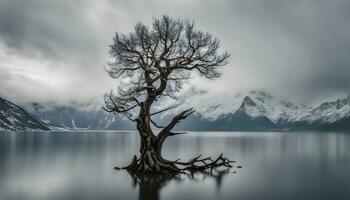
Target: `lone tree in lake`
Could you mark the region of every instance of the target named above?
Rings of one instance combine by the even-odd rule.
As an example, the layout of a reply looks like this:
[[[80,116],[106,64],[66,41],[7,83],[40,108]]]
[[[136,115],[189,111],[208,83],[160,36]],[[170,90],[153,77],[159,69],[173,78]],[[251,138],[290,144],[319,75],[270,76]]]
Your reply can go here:
[[[140,137],[140,157],[135,155],[130,165],[123,168],[132,173],[144,174],[149,173],[177,173],[185,170],[198,171],[215,168],[220,166],[231,167],[231,161],[221,155],[214,160],[210,157],[202,158],[198,156],[186,162],[178,160],[170,161],[162,157],[162,147],[165,140],[170,136],[181,134],[173,131],[176,124],[185,119],[194,112],[193,108],[180,111],[167,125],[161,126],[151,117],[170,110],[174,107],[157,110],[153,106],[163,98],[175,98],[175,94],[180,91],[184,83],[191,77],[191,73],[195,72],[204,77],[210,79],[218,78],[220,74],[216,69],[226,64],[230,55],[226,52],[219,53],[220,41],[210,34],[195,29],[194,23],[172,18],[164,15],[161,19],[154,19],[152,29],[138,22],[133,32],[126,34],[115,33],[114,42],[110,47],[111,61],[108,66],[107,71],[112,78],[120,79],[121,83],[116,94],[112,92],[105,96],[105,111],[122,114],[135,123]]]

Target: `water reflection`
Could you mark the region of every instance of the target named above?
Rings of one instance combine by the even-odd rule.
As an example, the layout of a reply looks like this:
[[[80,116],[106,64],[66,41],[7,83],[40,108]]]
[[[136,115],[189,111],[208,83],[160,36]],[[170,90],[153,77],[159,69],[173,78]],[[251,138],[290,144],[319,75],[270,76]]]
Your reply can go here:
[[[180,183],[186,180],[193,181],[201,181],[205,179],[210,178],[214,179],[216,183],[217,189],[219,189],[221,185],[224,176],[230,173],[230,169],[215,169],[206,171],[198,172],[186,172],[178,174],[172,174],[164,175],[166,174],[158,175],[143,175],[129,174],[132,179],[134,189],[138,187],[139,193],[139,200],[160,200],[160,192],[162,188],[166,186],[169,182],[173,182]]]
[[[194,133],[171,138],[165,143],[164,156],[170,160],[182,159],[187,160],[199,154],[215,157],[224,152],[227,157],[238,162],[244,169],[233,168],[231,173],[220,173],[215,176],[199,174],[177,178],[154,178],[150,177],[134,179],[125,171],[115,171],[112,167],[127,165],[138,150],[138,135],[128,132],[76,132],[72,133],[30,133],[0,134],[0,199],[13,200],[41,200],[82,199],[86,200],[105,199],[164,199],[168,200],[183,199],[200,199],[204,200],[221,199],[265,200],[295,199],[302,200],[350,199],[350,134],[340,133]]]

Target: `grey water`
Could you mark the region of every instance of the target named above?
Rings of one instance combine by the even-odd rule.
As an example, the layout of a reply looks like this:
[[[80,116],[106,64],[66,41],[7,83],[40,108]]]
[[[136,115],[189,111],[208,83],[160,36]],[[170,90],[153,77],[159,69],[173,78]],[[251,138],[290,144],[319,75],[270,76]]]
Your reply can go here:
[[[41,132],[37,133],[0,133],[0,200],[73,200],[82,199],[86,200],[119,199],[123,200],[134,199],[200,199],[209,200],[216,199],[271,200],[296,199],[301,200],[328,199],[350,199],[350,134],[342,133],[268,133],[256,132],[252,133],[234,132],[194,132],[170,138],[164,146],[164,157],[174,160],[180,158],[186,160],[201,153],[204,156],[217,156],[223,151],[227,157],[237,162],[228,173],[218,176],[196,174],[192,177],[171,178],[167,179],[156,178],[135,179],[126,172],[113,170],[113,166],[122,166],[131,161],[133,155],[137,154],[139,141],[138,136],[135,132]]]

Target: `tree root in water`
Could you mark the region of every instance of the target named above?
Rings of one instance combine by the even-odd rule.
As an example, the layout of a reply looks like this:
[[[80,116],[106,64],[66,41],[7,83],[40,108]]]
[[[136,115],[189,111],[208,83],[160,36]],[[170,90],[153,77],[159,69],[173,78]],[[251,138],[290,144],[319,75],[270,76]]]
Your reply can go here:
[[[235,161],[232,161],[227,158],[223,157],[223,154],[220,154],[215,160],[210,157],[201,158],[201,155],[198,156],[191,159],[186,162],[179,160],[171,161],[164,159],[160,156],[155,155],[150,153],[147,153],[139,158],[135,154],[132,161],[128,166],[120,168],[118,167],[113,168],[118,170],[125,169],[130,173],[137,174],[173,174],[184,173],[185,171],[194,172],[206,171],[215,169],[221,167],[230,169],[229,168],[233,167],[232,163],[235,163]]]

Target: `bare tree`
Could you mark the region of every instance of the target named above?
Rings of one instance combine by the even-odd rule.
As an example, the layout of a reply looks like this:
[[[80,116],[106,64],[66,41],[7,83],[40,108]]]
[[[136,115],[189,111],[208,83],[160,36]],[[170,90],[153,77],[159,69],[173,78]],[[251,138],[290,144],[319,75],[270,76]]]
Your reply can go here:
[[[221,155],[216,159],[195,157],[187,162],[166,160],[161,155],[163,143],[168,137],[180,134],[173,131],[174,126],[193,113],[194,109],[188,109],[178,113],[166,126],[161,126],[151,117],[170,110],[171,108],[156,110],[152,107],[160,98],[175,98],[175,94],[180,91],[184,83],[190,78],[191,72],[197,72],[202,76],[209,79],[213,79],[220,76],[217,68],[226,64],[229,57],[227,52],[219,53],[219,40],[208,33],[195,30],[193,22],[179,20],[164,15],[161,19],[154,19],[152,29],[140,23],[135,26],[134,32],[123,34],[117,33],[113,39],[114,43],[110,46],[110,53],[112,60],[109,64],[107,71],[112,78],[120,79],[121,83],[116,94],[112,92],[105,96],[105,110],[123,115],[135,123],[140,137],[140,157],[134,156],[132,163],[124,168],[134,173],[176,173],[185,170],[204,170],[220,166],[231,167],[231,161]],[[158,134],[154,134],[155,127],[159,130]]]

